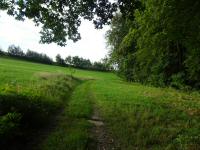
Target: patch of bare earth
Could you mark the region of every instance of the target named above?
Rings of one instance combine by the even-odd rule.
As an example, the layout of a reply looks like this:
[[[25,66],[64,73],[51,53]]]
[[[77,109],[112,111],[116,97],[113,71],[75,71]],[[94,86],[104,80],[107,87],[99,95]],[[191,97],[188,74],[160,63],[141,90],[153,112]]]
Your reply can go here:
[[[98,109],[95,106],[93,114],[90,120],[87,120],[94,126],[91,128],[90,135],[90,139],[88,145],[87,150],[118,150],[120,149],[116,147],[113,139],[107,131],[105,125],[103,121],[100,117]]]

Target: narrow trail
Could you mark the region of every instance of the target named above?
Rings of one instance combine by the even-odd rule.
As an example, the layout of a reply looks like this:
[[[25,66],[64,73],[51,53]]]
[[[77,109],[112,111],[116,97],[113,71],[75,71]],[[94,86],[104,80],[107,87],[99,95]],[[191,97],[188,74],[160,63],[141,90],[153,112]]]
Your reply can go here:
[[[94,106],[93,113],[90,120],[88,120],[93,126],[90,131],[90,141],[88,145],[88,150],[115,150],[118,148],[115,148],[114,141],[111,137],[106,130],[105,125],[99,114],[98,108]]]

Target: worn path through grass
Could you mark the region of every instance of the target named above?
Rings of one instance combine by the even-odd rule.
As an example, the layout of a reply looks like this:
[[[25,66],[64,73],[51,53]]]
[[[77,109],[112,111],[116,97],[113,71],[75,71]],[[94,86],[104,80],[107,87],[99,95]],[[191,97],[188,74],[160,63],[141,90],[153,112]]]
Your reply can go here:
[[[92,104],[93,108],[93,112],[89,120],[88,120],[92,125],[91,129],[89,130],[90,134],[90,139],[88,143],[88,149],[91,150],[111,150],[120,149],[115,146],[115,144],[113,138],[112,138],[110,133],[106,127],[106,125],[100,113],[101,113],[98,107],[97,106],[96,102],[96,98],[94,94],[94,90],[93,92],[91,88],[90,90],[91,92],[90,97]]]
[[[66,103],[65,111],[62,114],[58,120],[59,123],[55,130],[51,133],[43,143],[40,149],[45,150],[83,150],[108,150],[115,149],[114,146],[113,140],[108,133],[104,123],[100,116],[98,108],[96,106],[95,98],[91,86],[95,81],[83,81],[80,85],[75,88],[68,103]]]

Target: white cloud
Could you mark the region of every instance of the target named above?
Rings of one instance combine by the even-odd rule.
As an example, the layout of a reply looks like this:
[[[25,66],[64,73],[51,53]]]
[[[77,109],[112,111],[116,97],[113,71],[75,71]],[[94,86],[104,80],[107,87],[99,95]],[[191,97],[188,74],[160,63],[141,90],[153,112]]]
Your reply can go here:
[[[35,26],[33,22],[31,20],[27,20],[23,22],[19,21],[17,21],[12,17],[8,16],[5,12],[0,11],[0,46],[5,50],[8,46],[12,44],[19,45],[24,51],[28,49],[30,49],[41,53],[45,53],[49,56],[53,58],[59,53],[64,58],[69,55],[74,56],[78,55],[78,56],[89,59],[93,61],[95,61],[99,60],[104,57],[107,53],[108,51],[106,48],[105,39],[104,35],[106,31],[108,28],[108,26],[101,30],[98,30],[94,29],[94,25],[90,22],[84,20],[81,25],[80,30],[79,28],[81,35],[82,39],[79,41],[75,43],[68,41],[68,43],[66,47],[62,47],[58,46],[55,44],[41,44],[39,43],[40,37],[40,33],[39,35],[40,28]]]

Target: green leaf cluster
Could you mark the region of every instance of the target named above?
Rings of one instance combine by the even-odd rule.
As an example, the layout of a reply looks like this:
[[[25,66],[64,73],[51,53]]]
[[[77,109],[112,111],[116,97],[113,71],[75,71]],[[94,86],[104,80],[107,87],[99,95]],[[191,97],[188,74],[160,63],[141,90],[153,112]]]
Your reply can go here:
[[[200,16],[200,2],[193,0],[147,0],[142,2],[141,8],[131,10],[135,17],[131,19],[122,15],[117,14],[113,20],[111,28],[107,33],[108,45],[111,46],[110,56],[118,66],[119,74],[123,76],[127,80],[136,81],[153,84],[159,86],[164,86],[169,85],[174,86],[174,80],[176,79],[182,86],[179,85],[178,88],[181,88],[186,85],[197,88],[200,88],[200,47],[199,42],[200,34],[200,26],[199,28],[200,20],[198,19]]]

